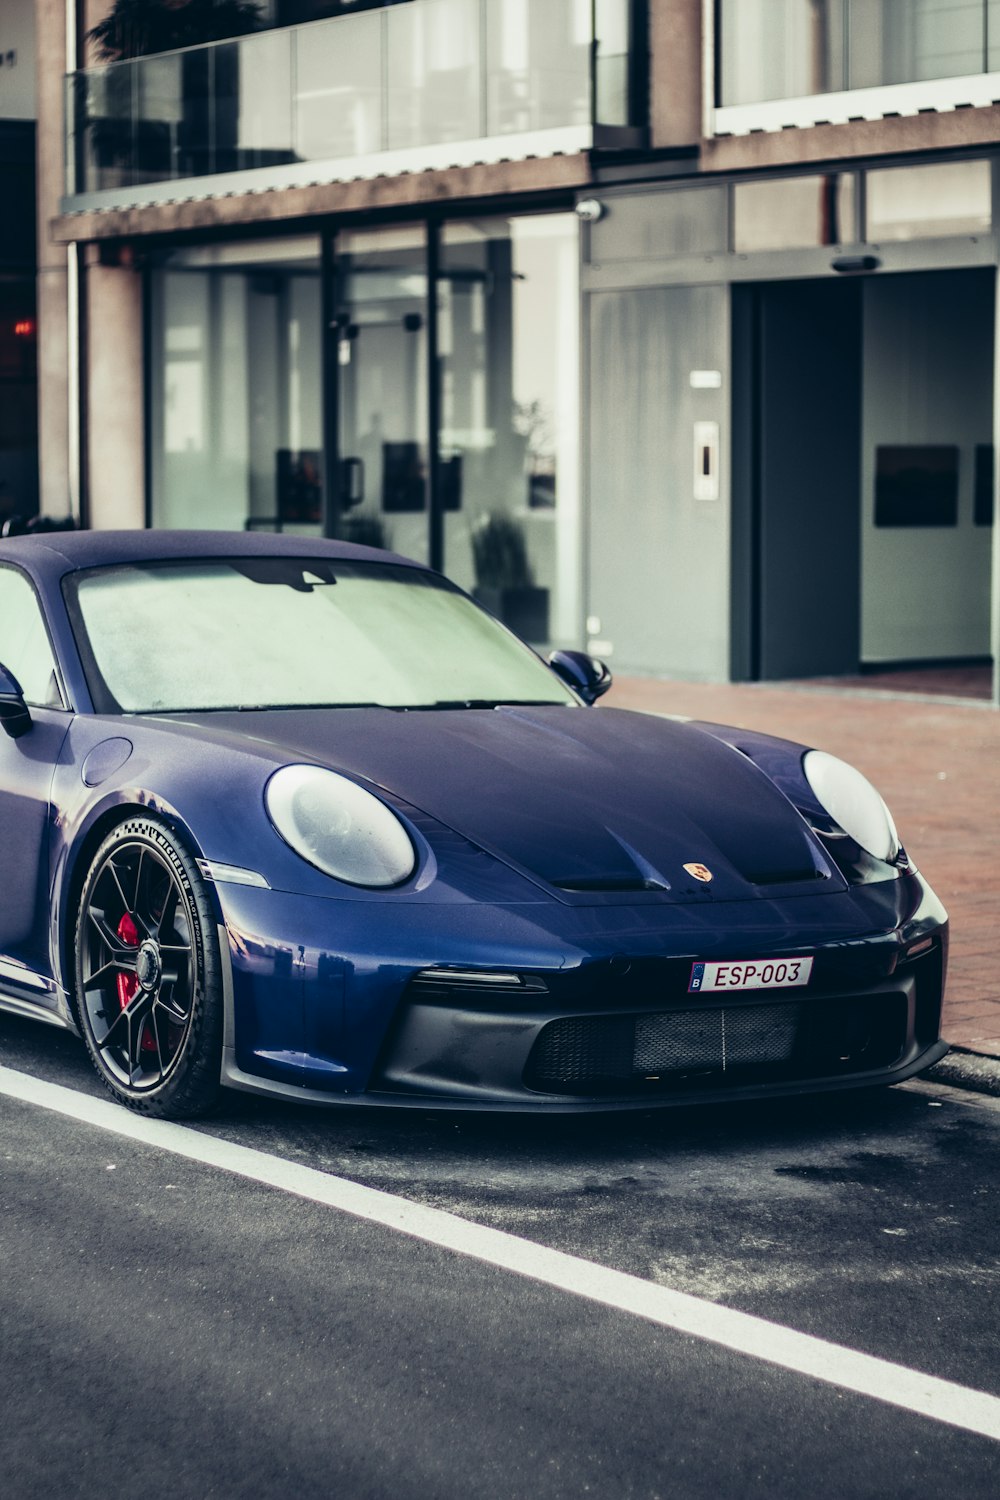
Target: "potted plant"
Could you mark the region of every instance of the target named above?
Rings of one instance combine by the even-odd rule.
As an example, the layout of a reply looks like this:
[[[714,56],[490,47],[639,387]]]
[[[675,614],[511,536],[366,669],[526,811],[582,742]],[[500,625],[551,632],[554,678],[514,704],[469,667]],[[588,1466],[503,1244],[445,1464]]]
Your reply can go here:
[[[548,640],[549,629],[548,590],[534,584],[521,524],[505,514],[485,514],[475,524],[471,535],[476,578],[474,597],[517,635],[532,644],[542,644]]]

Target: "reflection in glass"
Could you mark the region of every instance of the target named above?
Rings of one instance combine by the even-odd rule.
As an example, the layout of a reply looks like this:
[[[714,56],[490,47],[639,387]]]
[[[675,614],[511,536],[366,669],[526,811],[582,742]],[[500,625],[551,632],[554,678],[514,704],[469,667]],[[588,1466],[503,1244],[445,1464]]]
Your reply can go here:
[[[821,176],[798,177],[734,185],[734,249],[738,252],[747,252],[854,243],[856,237],[854,178],[852,174],[829,173]]]
[[[126,62],[77,76],[72,80],[76,125],[76,145],[75,156],[77,172],[76,191],[124,186],[132,184],[134,167],[133,104],[134,68]]]
[[[155,526],[320,531],[322,519],[321,307],[319,242],[314,236],[295,239],[197,247],[164,255],[152,274],[151,423],[152,517]]]
[[[533,644],[570,643],[578,637],[580,520],[577,388],[579,348],[577,288],[577,222],[572,214],[464,221],[445,226],[438,293],[442,420],[440,439],[445,501],[445,571]]]
[[[850,0],[850,87],[856,88],[962,76],[983,71],[987,64],[984,51],[985,0],[905,0]]]
[[[167,180],[173,175],[184,120],[182,104],[181,79],[182,55],[168,54],[160,57],[145,58],[136,63],[135,76],[137,88],[137,118],[135,138],[136,168],[139,181]]]
[[[867,240],[874,243],[907,240],[920,237],[977,234],[988,231],[991,223],[991,193],[990,164],[984,160],[876,170],[867,172]]]
[[[721,86],[719,104],[733,105],[975,74],[1000,67],[1000,0],[720,0]]]
[[[487,0],[486,60],[488,105],[487,136],[590,123],[590,51],[592,19],[590,0],[546,0],[542,6],[530,0]],[[609,9],[609,0],[601,0],[604,10]],[[614,44],[616,34],[611,34],[609,46]]]
[[[341,517],[339,534],[348,540],[381,547],[425,561],[428,553],[428,462],[426,234],[422,226],[395,226],[384,230],[345,231],[337,236],[335,265]]]
[[[478,0],[424,0],[420,3],[391,10],[386,14],[388,61],[388,149],[474,139],[482,135],[479,93],[479,29],[480,7]]]
[[[368,154],[382,149],[381,87],[381,20],[377,14],[361,14],[291,32],[295,53],[295,138],[298,158],[306,160],[336,159]]]
[[[844,62],[844,13],[847,0],[721,0],[721,105],[736,105],[836,91],[847,87]]]
[[[292,141],[291,55],[287,39],[276,33],[263,34],[250,43],[219,45],[214,50],[215,171],[223,172],[286,164],[294,159]]]

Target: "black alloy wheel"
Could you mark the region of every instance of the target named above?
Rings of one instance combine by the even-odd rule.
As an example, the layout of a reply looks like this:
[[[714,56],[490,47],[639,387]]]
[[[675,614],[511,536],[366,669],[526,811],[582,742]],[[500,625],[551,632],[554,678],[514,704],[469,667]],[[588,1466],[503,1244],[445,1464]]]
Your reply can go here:
[[[82,890],[76,933],[76,1005],[82,1033],[98,1073],[115,1098],[132,1109],[153,1116],[188,1117],[207,1111],[219,1091],[223,1019],[220,964],[213,912],[197,867],[173,832],[156,818],[136,817],[116,827],[97,851]]]

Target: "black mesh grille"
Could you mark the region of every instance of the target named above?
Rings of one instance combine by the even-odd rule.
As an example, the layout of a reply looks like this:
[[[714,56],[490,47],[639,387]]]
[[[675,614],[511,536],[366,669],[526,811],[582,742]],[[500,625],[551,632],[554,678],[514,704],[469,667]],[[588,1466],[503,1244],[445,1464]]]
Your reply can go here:
[[[799,1025],[800,1006],[792,1004],[723,1010],[688,1011],[640,1017],[636,1020],[633,1070],[646,1073],[657,1073],[693,1067],[726,1069],[731,1066],[769,1064],[789,1061],[793,1052]]]
[[[616,1016],[572,1017],[551,1022],[542,1029],[532,1049],[524,1075],[525,1086],[550,1093],[579,1093],[683,1087],[687,1078],[703,1088],[713,1074],[730,1082],[787,1077],[814,1077],[888,1066],[898,1058],[906,1042],[907,1006],[903,993],[870,997],[826,998],[820,1003],[790,1002]]]

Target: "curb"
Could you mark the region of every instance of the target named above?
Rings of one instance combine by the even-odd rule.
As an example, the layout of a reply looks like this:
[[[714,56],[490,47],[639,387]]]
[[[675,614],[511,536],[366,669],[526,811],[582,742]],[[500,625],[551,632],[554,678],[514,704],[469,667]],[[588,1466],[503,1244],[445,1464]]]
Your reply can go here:
[[[963,1047],[953,1046],[946,1057],[919,1076],[926,1080],[1000,1098],[1000,1059],[977,1053]]]

